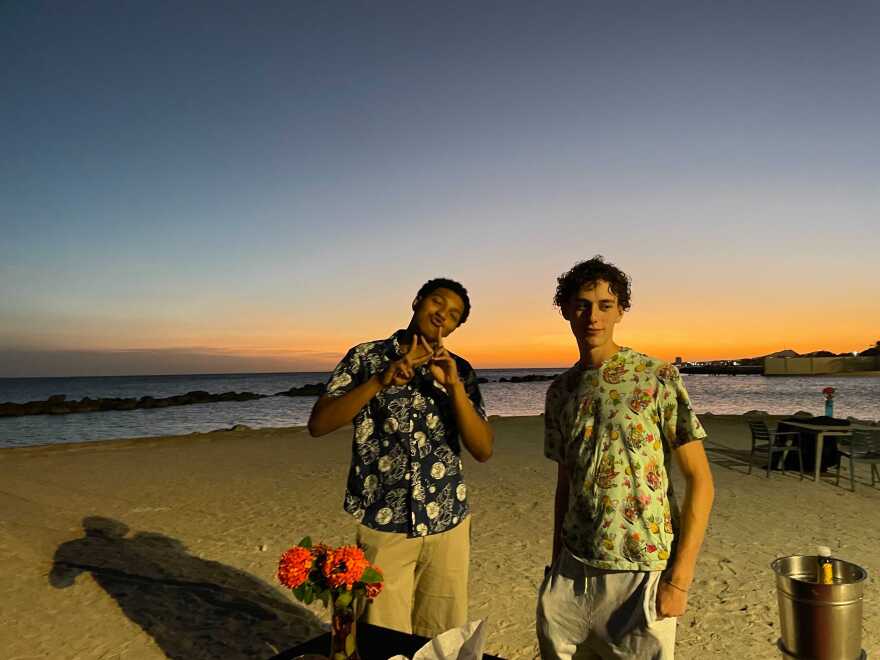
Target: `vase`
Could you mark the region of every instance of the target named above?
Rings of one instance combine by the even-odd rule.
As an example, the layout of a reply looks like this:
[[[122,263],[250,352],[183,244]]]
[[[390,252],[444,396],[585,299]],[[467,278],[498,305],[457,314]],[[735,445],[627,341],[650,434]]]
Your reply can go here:
[[[357,648],[356,629],[357,613],[353,603],[346,606],[334,608],[331,620],[331,639],[330,660],[361,660]]]
[[[829,417],[833,417],[833,399],[826,399],[825,404],[825,416]]]

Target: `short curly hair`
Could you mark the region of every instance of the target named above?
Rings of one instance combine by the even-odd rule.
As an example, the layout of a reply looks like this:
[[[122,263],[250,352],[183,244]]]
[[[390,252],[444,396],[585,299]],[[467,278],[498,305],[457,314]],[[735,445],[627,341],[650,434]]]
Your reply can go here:
[[[614,265],[605,261],[602,255],[597,255],[586,261],[579,262],[557,279],[557,286],[553,304],[562,311],[564,307],[583,286],[589,284],[594,284],[601,280],[608,283],[610,291],[617,297],[619,306],[625,311],[629,309],[631,300],[630,277]]]
[[[461,297],[464,305],[464,308],[458,323],[459,326],[465,323],[469,315],[471,305],[467,291],[463,285],[456,281],[446,278],[436,278],[425,282],[419,290],[416,296],[418,299],[422,299],[434,291],[439,288],[445,288],[455,293]]]

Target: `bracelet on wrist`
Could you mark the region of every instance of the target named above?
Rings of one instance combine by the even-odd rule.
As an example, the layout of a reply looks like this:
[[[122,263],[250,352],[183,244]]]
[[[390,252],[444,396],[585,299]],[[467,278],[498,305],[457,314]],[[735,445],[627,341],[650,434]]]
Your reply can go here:
[[[676,584],[669,579],[665,578],[662,581],[674,588],[682,592],[687,593],[688,593],[689,589]]]

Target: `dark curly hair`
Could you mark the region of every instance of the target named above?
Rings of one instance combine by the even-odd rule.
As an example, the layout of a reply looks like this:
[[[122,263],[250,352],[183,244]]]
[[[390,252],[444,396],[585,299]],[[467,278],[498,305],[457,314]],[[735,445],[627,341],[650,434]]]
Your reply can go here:
[[[417,294],[417,298],[422,299],[434,291],[439,288],[445,288],[459,295],[464,303],[464,307],[458,325],[464,324],[469,315],[471,305],[467,291],[463,285],[456,281],[446,278],[436,278],[428,281],[422,285]]]
[[[553,304],[561,310],[582,287],[587,284],[594,284],[601,280],[608,283],[611,292],[615,295],[622,310],[627,311],[630,306],[630,279],[628,275],[612,264],[605,261],[601,255],[596,255],[590,260],[579,262],[568,271],[558,278],[558,282]]]

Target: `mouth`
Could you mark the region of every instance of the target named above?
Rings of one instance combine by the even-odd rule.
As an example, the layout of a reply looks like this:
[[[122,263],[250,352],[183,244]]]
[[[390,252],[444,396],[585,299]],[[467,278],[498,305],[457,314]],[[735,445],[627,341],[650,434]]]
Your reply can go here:
[[[437,318],[438,317],[431,317],[430,321],[434,327],[438,327],[438,328],[443,326],[443,322],[442,320]]]

